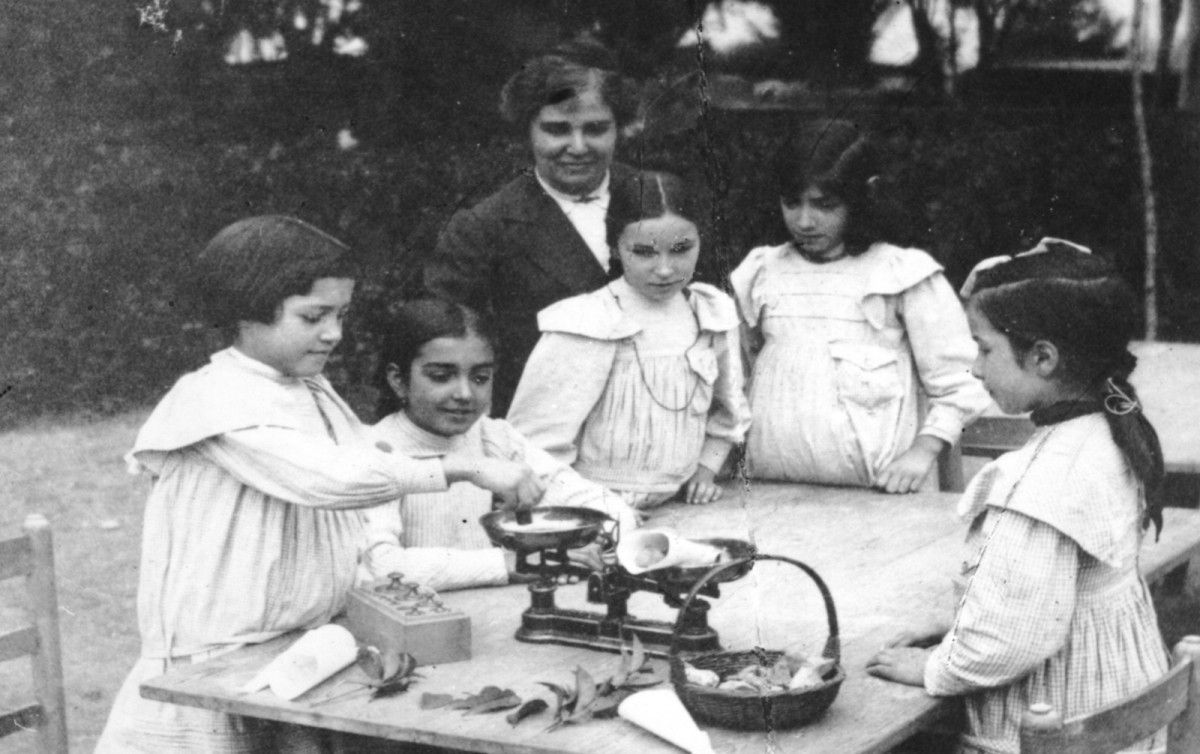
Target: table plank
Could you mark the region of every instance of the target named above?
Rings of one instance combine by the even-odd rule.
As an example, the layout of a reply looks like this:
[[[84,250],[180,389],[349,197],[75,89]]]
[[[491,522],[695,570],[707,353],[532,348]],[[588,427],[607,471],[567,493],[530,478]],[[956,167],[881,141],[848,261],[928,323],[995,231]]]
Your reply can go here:
[[[866,675],[864,664],[901,622],[915,619],[950,598],[949,578],[960,556],[965,527],[952,514],[956,496],[934,492],[895,497],[857,489],[755,483],[749,490],[730,489],[722,501],[704,507],[668,506],[656,512],[652,525],[671,525],[690,536],[718,535],[750,538],[763,553],[786,555],[809,564],[826,580],[837,604],[847,677],[834,704],[821,720],[800,729],[763,734],[707,728],[717,751],[741,754],[781,751],[884,752],[955,708],[950,703],[928,697],[919,689],[892,684]],[[677,750],[625,720],[594,721],[544,734],[549,715],[540,715],[511,728],[500,714],[466,716],[455,710],[419,710],[422,692],[467,694],[489,684],[510,688],[524,698],[550,696],[538,680],[570,684],[574,667],[581,666],[600,681],[616,669],[616,655],[555,645],[523,644],[512,638],[529,597],[523,586],[444,593],[446,603],[472,616],[473,660],[425,668],[425,676],[405,695],[367,703],[361,696],[313,707],[351,668],[289,704],[266,691],[241,696],[236,690],[290,643],[292,636],[235,652],[143,683],[142,693],[149,698],[402,741],[414,741],[465,750],[514,754],[541,752],[668,752]],[[728,648],[742,649],[757,645],[775,649],[794,642],[815,653],[825,639],[825,616],[818,593],[797,569],[779,563],[759,563],[746,578],[722,586],[722,597],[714,601],[709,618]],[[1156,543],[1148,536],[1141,565],[1151,580],[1200,551],[1200,512],[1168,508],[1163,537]],[[634,594],[629,610],[640,617],[671,619],[675,613],[653,594]],[[586,607],[581,584],[558,589],[558,603],[565,607]]]
[[[1147,416],[1157,429],[1161,439],[1166,466],[1169,472],[1193,474],[1200,473],[1200,344],[1135,341],[1130,349],[1138,359],[1138,365],[1131,377],[1131,381],[1138,391]]]

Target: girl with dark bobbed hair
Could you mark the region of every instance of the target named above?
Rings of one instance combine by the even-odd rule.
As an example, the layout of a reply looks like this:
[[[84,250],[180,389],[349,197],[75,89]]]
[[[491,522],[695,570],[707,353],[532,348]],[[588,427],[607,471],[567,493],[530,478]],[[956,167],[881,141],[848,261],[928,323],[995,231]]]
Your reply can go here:
[[[316,730],[155,701],[139,695],[139,684],[176,666],[196,663],[245,645],[324,625],[344,608],[370,528],[363,509],[391,502],[407,493],[440,491],[457,481],[471,481],[528,508],[545,492],[540,478],[521,460],[471,458],[453,454],[418,459],[380,448],[321,372],[341,339],[355,284],[353,256],[345,244],[306,222],[285,216],[261,216],[239,220],[217,233],[190,265],[191,281],[212,322],[231,333],[231,346],[213,354],[209,363],[179,379],[142,425],[127,461],[153,479],[144,514],[138,605],[141,654],[118,693],[96,750],[102,754],[316,750]]]
[[[780,150],[774,163],[782,217],[791,238],[786,244],[754,248],[731,275],[752,367],[750,402],[754,417],[746,448],[748,472],[752,477],[828,484],[874,486],[892,493],[912,492],[924,485],[940,451],[957,441],[964,425],[984,410],[989,398],[968,370],[974,352],[961,305],[943,275],[941,266],[923,251],[892,245],[885,240],[879,157],[868,135],[848,121],[807,122]]]

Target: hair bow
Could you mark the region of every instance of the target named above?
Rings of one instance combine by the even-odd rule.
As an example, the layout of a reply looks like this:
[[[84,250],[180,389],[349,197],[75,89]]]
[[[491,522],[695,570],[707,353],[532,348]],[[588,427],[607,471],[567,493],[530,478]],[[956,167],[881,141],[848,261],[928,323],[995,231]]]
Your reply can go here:
[[[1091,254],[1090,248],[1063,239],[1052,237],[1044,237],[1032,249],[1013,255],[1002,255],[986,258],[974,266],[960,289],[960,298],[967,299],[974,291],[978,276],[980,272],[1010,261],[1016,258],[1049,252],[1054,245],[1061,244],[1072,248],[1079,252]]]

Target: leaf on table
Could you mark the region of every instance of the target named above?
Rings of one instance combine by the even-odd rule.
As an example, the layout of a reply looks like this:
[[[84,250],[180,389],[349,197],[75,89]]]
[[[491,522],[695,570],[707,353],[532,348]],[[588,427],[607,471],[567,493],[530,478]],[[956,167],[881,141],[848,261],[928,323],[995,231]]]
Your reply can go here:
[[[538,682],[542,685],[547,687],[555,694],[556,700],[556,707],[555,714],[556,718],[561,717],[563,711],[571,706],[574,701],[573,693],[564,687],[554,683],[548,682]]]
[[[382,698],[390,697],[405,692],[416,679],[415,675],[407,675],[387,681],[375,686],[370,698],[371,701]]]
[[[635,633],[632,638],[632,644],[630,668],[633,673],[640,672],[646,663],[646,655],[644,647],[638,636]]]
[[[425,710],[445,707],[455,700],[451,694],[440,694],[427,692],[422,694],[420,702],[420,708]]]
[[[524,719],[532,715],[537,714],[549,708],[549,705],[546,700],[539,698],[535,698],[527,701],[523,704],[515,711],[506,716],[506,720],[511,726],[515,726]]]
[[[469,709],[479,704],[498,698],[504,694],[504,691],[495,686],[486,686],[477,694],[468,696],[455,700],[448,705],[450,709],[457,709],[464,710]]]
[[[622,688],[642,688],[656,685],[663,682],[665,678],[660,672],[652,668],[645,668],[635,674],[631,675],[622,686]]]
[[[619,704],[626,698],[636,692],[631,688],[618,689],[607,695],[599,698],[591,705],[591,710],[592,716],[598,719],[609,719],[616,716]]]
[[[467,710],[465,714],[479,714],[493,712],[518,707],[522,702],[521,698],[511,691],[506,690],[506,692],[500,696],[487,699],[479,702]]]
[[[591,675],[579,665],[575,670],[576,680],[576,698],[574,706],[567,721],[574,722],[585,720],[591,717],[591,707],[597,698],[597,686]]]

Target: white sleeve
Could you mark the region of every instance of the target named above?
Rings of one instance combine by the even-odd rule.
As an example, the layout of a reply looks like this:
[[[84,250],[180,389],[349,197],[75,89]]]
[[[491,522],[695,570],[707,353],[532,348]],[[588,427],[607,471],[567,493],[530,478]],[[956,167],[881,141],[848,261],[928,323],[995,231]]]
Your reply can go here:
[[[503,551],[498,548],[484,548],[473,550],[434,547],[406,548],[402,545],[402,526],[398,503],[393,502],[364,510],[367,526],[367,542],[362,555],[363,563],[372,579],[381,581],[393,573],[402,573],[405,579],[442,591],[483,586],[503,585],[508,583],[508,572]]]
[[[977,349],[971,337],[962,305],[942,274],[938,273],[923,280],[903,292],[899,301],[899,313],[903,320],[920,380],[929,401],[929,409],[920,433],[934,436],[952,445],[959,440],[963,426],[978,417],[990,404],[991,400],[981,382],[970,373]]]
[[[616,348],[613,343],[565,333],[550,332],[543,335],[529,357],[508,413],[508,421],[526,438],[561,463],[571,465],[577,458],[579,437],[586,419],[602,395],[611,371]]]
[[[354,508],[378,505],[407,493],[440,491],[448,488],[440,459],[415,459],[381,450],[369,444],[338,445],[326,439],[279,427],[257,427],[230,432],[207,439],[195,446],[204,456],[227,471],[242,483],[272,497],[299,505],[324,508]]]

